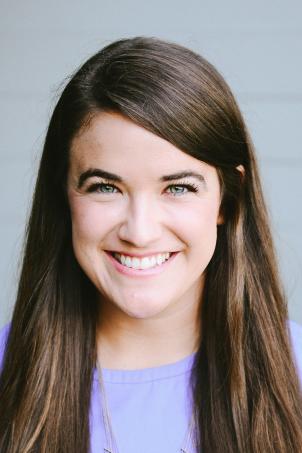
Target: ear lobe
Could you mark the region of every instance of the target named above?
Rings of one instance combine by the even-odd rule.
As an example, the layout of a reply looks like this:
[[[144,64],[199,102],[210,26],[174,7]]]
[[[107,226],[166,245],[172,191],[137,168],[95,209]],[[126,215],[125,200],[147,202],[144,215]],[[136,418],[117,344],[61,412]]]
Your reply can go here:
[[[224,218],[222,214],[220,213],[217,220],[217,225],[221,225],[224,224]]]

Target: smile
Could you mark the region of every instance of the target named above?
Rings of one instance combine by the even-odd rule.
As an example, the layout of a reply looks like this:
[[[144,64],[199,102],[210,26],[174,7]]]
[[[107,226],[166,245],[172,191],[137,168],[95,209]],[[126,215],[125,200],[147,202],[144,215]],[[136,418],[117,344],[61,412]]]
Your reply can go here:
[[[136,277],[139,276],[151,276],[163,272],[166,267],[172,262],[179,252],[166,252],[141,258],[136,257],[132,257],[114,252],[106,251],[106,255],[114,266],[116,270],[125,275]]]
[[[113,252],[113,257],[123,265],[129,268],[136,269],[142,269],[140,270],[152,268],[160,265],[170,258],[171,254],[168,252],[151,256],[141,258],[137,257],[132,257],[125,255]]]

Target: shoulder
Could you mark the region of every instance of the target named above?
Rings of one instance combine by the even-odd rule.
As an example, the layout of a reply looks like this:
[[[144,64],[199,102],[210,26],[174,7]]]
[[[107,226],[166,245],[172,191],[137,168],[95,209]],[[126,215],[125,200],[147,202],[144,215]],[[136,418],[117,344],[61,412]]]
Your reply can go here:
[[[302,325],[299,324],[293,321],[289,320],[288,323],[289,330],[290,334],[290,338],[293,352],[296,366],[300,380],[301,384],[302,382]]]
[[[6,346],[6,343],[10,328],[11,323],[7,323],[5,326],[0,329],[0,369],[1,371],[3,358]]]

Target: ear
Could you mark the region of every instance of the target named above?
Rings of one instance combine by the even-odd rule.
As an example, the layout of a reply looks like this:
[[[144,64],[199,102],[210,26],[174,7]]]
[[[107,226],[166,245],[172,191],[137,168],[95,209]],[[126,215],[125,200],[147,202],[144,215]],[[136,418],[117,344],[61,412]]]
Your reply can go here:
[[[237,170],[241,173],[241,179],[243,179],[245,175],[245,170],[244,166],[240,164],[240,165],[237,166],[236,169]]]
[[[222,214],[220,213],[217,219],[217,225],[221,225],[224,224],[224,218]]]
[[[241,179],[242,181],[245,175],[245,170],[244,166],[240,164],[236,168],[237,172],[238,170],[241,174]],[[222,213],[220,212],[217,219],[217,225],[221,225],[225,223],[224,217]]]

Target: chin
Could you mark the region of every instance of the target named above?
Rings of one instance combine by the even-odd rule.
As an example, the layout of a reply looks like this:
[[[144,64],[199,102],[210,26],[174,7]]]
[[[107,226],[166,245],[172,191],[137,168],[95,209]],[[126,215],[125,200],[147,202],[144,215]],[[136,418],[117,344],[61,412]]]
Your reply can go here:
[[[164,311],[167,308],[164,306],[158,306],[144,305],[140,304],[140,306],[120,306],[120,309],[131,318],[140,319],[147,319],[155,317]]]

